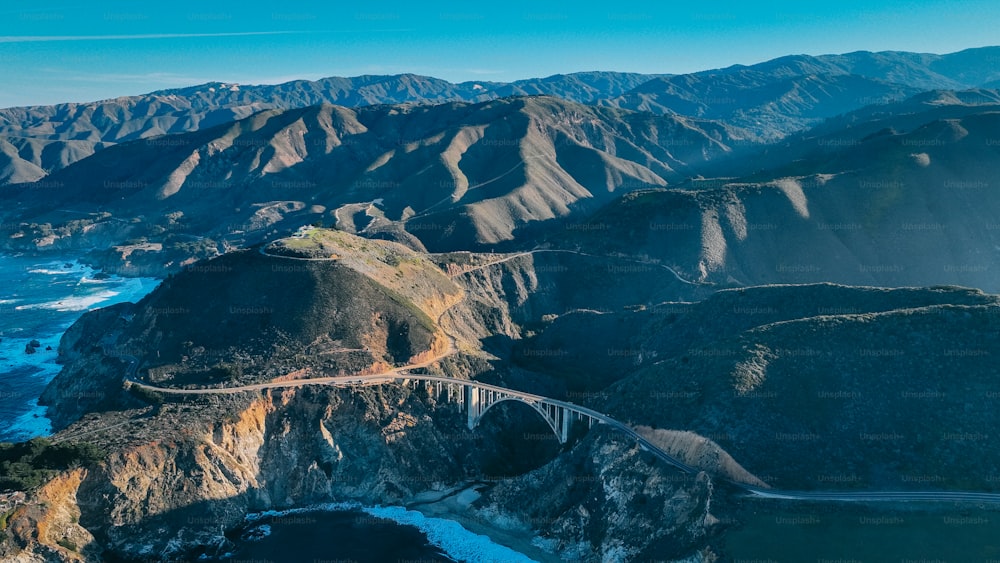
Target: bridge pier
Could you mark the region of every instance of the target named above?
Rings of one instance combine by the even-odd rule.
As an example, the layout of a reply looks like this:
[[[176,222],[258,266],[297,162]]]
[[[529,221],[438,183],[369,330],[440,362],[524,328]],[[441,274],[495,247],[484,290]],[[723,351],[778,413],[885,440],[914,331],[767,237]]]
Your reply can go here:
[[[480,414],[480,390],[471,385],[465,387],[468,429],[472,430],[477,426]]]
[[[573,406],[559,402],[554,402],[542,397],[519,392],[481,386],[471,381],[458,383],[439,381],[432,378],[424,379],[418,376],[386,379],[386,383],[393,379],[406,387],[411,387],[415,390],[419,389],[422,381],[424,390],[438,402],[444,393],[444,402],[458,404],[460,412],[465,411],[468,430],[473,430],[477,427],[484,413],[496,404],[503,401],[517,401],[528,405],[541,415],[561,444],[567,443],[574,421],[587,421],[588,429],[593,427],[596,419],[588,413],[582,412]]]

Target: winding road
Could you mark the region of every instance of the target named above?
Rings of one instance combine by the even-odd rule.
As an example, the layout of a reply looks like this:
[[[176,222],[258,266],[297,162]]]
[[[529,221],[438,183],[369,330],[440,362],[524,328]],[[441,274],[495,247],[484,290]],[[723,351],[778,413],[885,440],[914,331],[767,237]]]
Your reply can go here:
[[[698,286],[708,286],[712,283],[692,281],[685,278],[669,266],[655,262],[630,259],[623,256],[616,256],[593,254],[575,250],[561,249],[536,248],[529,250],[502,254],[499,258],[469,267],[456,274],[445,274],[453,278],[501,264],[523,257],[543,253],[562,253],[607,260],[618,260],[638,264],[644,267],[665,269],[679,281],[687,285]],[[324,257],[303,257],[269,253],[267,249],[268,245],[264,244],[259,247],[259,251],[262,255],[273,258],[303,261],[334,261],[338,258]],[[457,253],[425,253],[429,256],[443,256]]]
[[[272,382],[235,387],[215,389],[175,389],[152,386],[129,378],[128,384],[138,386],[154,392],[182,395],[230,394],[281,388],[294,388],[310,385],[325,385],[344,387],[384,384],[405,379],[450,384],[469,385],[517,396],[527,401],[540,401],[559,406],[587,415],[635,440],[641,448],[671,466],[687,474],[698,474],[700,470],[681,461],[650,442],[630,426],[597,411],[567,402],[469,380],[438,376],[408,373],[409,369],[426,366],[433,361],[417,365],[398,368],[383,374],[327,377],[283,382]],[[964,491],[793,491],[762,488],[722,478],[727,482],[745,491],[751,496],[767,499],[820,502],[947,502],[965,504],[1000,504],[1000,494]]]
[[[687,280],[672,268],[663,264],[632,259],[624,257],[592,254],[576,250],[560,249],[533,249],[528,251],[506,254],[501,258],[471,267],[450,277],[456,277],[493,266],[507,262],[523,257],[541,253],[564,253],[593,258],[609,260],[619,260],[639,264],[645,267],[665,269],[670,273],[679,281],[685,284],[694,286],[709,285],[709,284]]]
[[[650,442],[630,426],[597,411],[568,402],[474,381],[434,375],[412,374],[411,370],[425,368],[457,352],[457,339],[443,328],[442,322],[450,307],[438,317],[438,325],[449,341],[448,349],[429,359],[376,374],[322,377],[284,381],[275,381],[224,388],[177,389],[150,385],[137,380],[135,376],[139,365],[138,359],[132,356],[122,356],[128,363],[124,382],[126,386],[135,386],[158,393],[176,395],[207,395],[234,394],[274,389],[298,388],[308,385],[325,385],[339,387],[377,385],[406,380],[413,380],[475,387],[504,393],[528,402],[543,402],[586,415],[634,439],[641,448],[671,466],[687,474],[698,474],[700,470],[681,461]],[[821,502],[948,502],[966,504],[1000,504],[1000,494],[968,491],[789,491],[758,487],[724,478],[721,479],[745,491],[751,496],[766,499]],[[582,252],[542,249],[507,255],[500,259],[479,265],[458,275],[462,275],[531,254],[541,252],[570,252],[590,256]],[[266,256],[283,259],[302,259],[294,257],[267,254],[261,246],[261,252]],[[689,283],[668,267],[663,266],[685,283]],[[330,260],[324,258],[306,260]]]

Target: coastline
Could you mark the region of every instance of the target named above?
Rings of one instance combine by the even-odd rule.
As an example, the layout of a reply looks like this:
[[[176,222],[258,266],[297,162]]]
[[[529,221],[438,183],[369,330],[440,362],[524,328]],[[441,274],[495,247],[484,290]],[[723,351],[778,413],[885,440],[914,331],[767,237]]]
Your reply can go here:
[[[438,548],[450,558],[470,563],[485,563],[501,561],[511,563],[521,563],[561,561],[558,557],[544,552],[531,544],[532,534],[506,530],[461,514],[470,501],[479,496],[470,485],[453,488],[461,491],[452,497],[458,504],[453,507],[439,504],[448,503],[448,499],[429,502],[427,511],[414,509],[407,506],[366,506],[354,501],[326,503],[283,510],[271,510],[245,515],[245,521],[249,526],[268,518],[281,518],[318,512],[337,512],[360,511],[374,518],[388,520],[400,525],[417,529],[425,536],[428,543]],[[413,498],[442,492],[429,491]],[[541,558],[532,556],[541,553]],[[270,531],[264,530],[265,535]]]
[[[43,389],[63,368],[58,362],[58,348],[65,331],[87,311],[125,301],[136,302],[156,288],[162,280],[158,278],[128,277],[115,275],[101,276],[101,271],[70,255],[15,255],[0,253],[0,373],[0,420],[3,424],[0,440],[21,441],[52,434],[50,422],[46,417],[47,407],[39,406],[38,399]],[[27,354],[25,350],[31,341],[37,341],[36,353]]]
[[[476,513],[472,505],[481,495],[478,490],[484,484],[476,482],[468,482],[460,485],[439,491],[430,490],[419,493],[407,501],[405,505],[409,510],[419,512],[428,518],[451,520],[472,533],[488,537],[492,542],[506,547],[540,563],[558,563],[563,560],[556,554],[541,549],[534,541],[538,538],[531,529],[516,527],[506,528],[488,520]]]

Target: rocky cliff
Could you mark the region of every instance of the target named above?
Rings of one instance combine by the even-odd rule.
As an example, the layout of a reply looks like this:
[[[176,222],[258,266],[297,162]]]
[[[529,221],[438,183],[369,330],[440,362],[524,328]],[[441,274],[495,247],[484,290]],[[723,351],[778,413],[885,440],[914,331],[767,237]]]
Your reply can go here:
[[[657,552],[682,557],[704,549],[712,532],[711,478],[686,479],[614,432],[597,430],[561,448],[544,422],[523,405],[497,405],[473,432],[466,428],[466,415],[423,388],[395,384],[349,389],[316,386],[208,395],[167,395],[122,382],[133,379],[175,389],[245,385],[267,380],[301,378],[411,366],[460,378],[517,379],[501,357],[544,314],[558,315],[589,302],[614,309],[688,288],[666,269],[644,268],[633,282],[559,292],[576,275],[600,281],[603,269],[620,261],[568,253],[544,253],[507,258],[487,255],[443,256],[428,257],[391,242],[366,240],[343,233],[316,233],[267,251],[301,254],[274,256],[255,251],[232,253],[178,273],[137,305],[125,304],[85,315],[65,336],[59,351],[66,366],[44,396],[60,431],[56,440],[93,442],[109,453],[104,462],[59,476],[10,517],[5,556],[50,559],[171,559],[223,553],[232,546],[223,533],[238,526],[247,512],[349,500],[370,504],[399,504],[421,492],[479,480],[497,482],[478,510],[498,522],[522,522],[551,552],[584,560],[631,559]],[[326,259],[307,256],[319,248]],[[576,505],[585,496],[585,515]]]
[[[464,417],[451,405],[439,405],[422,390],[388,386],[361,391],[308,389],[242,396],[222,404],[167,404],[151,417],[148,412],[130,412],[128,437],[97,433],[113,453],[99,466],[76,470],[53,480],[10,519],[5,557],[68,560],[103,558],[144,559],[182,559],[202,553],[221,554],[230,545],[222,532],[237,526],[247,512],[345,500],[396,505],[418,492],[486,476],[483,462],[497,453],[489,437],[463,429]],[[681,556],[701,548],[710,528],[711,483],[706,477],[678,480],[678,475],[615,434],[595,433],[553,460],[539,460],[545,467],[525,477],[502,481],[488,498],[491,512],[526,521],[556,550],[592,561],[634,556],[670,545],[671,554]],[[523,502],[534,498],[530,510]]]

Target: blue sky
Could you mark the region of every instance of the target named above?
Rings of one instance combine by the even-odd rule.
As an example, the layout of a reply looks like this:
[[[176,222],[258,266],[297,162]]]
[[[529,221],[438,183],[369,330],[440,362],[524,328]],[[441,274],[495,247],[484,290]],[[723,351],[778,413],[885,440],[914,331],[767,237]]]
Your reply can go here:
[[[0,7],[0,107],[100,99],[207,82],[276,83],[297,78],[412,72],[452,80],[502,81],[587,70],[614,70],[653,73],[679,73],[758,62],[787,54],[819,54],[869,50],[897,50],[944,53],[1000,43],[1000,3],[995,0],[926,0],[777,2],[695,1],[680,7],[669,1],[581,3],[503,0],[460,3],[327,1],[320,7],[311,2],[215,2],[180,0],[157,4],[130,1],[40,0],[22,8]]]

